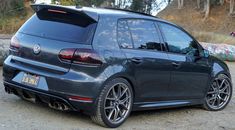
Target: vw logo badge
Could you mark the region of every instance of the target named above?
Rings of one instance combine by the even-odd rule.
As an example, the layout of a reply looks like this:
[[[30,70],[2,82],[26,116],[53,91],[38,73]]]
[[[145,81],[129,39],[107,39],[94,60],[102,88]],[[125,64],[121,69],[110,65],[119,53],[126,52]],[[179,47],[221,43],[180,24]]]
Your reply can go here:
[[[41,48],[39,44],[35,44],[37,45],[34,45],[33,50],[34,54],[39,54],[41,50]]]

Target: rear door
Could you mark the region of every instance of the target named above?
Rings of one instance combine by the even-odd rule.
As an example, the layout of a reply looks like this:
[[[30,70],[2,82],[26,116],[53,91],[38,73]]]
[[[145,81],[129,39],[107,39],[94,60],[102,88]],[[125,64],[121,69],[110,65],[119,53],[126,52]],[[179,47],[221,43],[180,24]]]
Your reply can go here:
[[[137,102],[157,101],[164,100],[168,97],[168,87],[170,79],[170,75],[169,64],[167,54],[162,51],[162,44],[160,36],[158,31],[153,21],[146,20],[140,19],[129,19],[127,20],[120,20],[118,24],[118,37],[119,43],[129,62],[130,62],[129,67],[133,74],[137,83],[136,98]]]
[[[95,31],[96,21],[91,18],[87,15],[85,13],[68,9],[51,6],[39,6],[35,13],[19,30],[16,36],[19,41],[20,45],[19,52],[14,54],[13,59],[17,61],[20,64],[30,67],[34,69],[41,69],[46,71],[57,72],[55,71],[67,72],[70,67],[70,63],[60,61],[59,54],[62,49],[75,48],[92,48],[91,44],[91,40]]]

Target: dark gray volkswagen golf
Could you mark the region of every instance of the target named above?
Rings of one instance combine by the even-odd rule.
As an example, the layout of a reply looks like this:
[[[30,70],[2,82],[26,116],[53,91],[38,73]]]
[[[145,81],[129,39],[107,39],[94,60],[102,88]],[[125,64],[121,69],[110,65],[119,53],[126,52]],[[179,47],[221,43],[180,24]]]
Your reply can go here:
[[[209,55],[207,51],[189,34],[183,29],[176,25],[158,18],[144,14],[128,11],[113,9],[107,9],[82,7],[70,7],[46,5],[31,5],[36,13],[23,25],[11,40],[10,49],[10,53],[4,63],[3,69],[4,83],[5,89],[7,93],[12,93],[28,101],[45,103],[50,107],[58,110],[67,111],[76,111],[83,112],[91,116],[92,120],[100,125],[113,128],[121,125],[127,118],[131,111],[144,110],[195,105],[200,105],[207,110],[215,111],[224,109],[231,99],[232,93],[232,86],[230,73],[226,64],[214,57]]]

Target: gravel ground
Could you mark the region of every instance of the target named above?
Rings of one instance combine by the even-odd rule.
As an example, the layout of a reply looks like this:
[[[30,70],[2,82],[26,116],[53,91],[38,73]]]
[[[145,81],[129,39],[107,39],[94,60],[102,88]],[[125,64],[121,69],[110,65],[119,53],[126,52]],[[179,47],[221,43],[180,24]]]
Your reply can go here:
[[[2,82],[0,88],[0,130],[65,130],[76,130],[105,129],[102,127],[98,126],[92,122],[88,116],[74,112],[67,113],[54,110],[44,106],[24,101],[13,95],[9,95],[4,92]],[[197,130],[202,129],[209,130],[222,130],[226,129],[231,130],[235,130],[235,97],[234,95],[230,103],[223,111],[215,112],[211,112],[195,107],[189,107],[169,109],[137,112],[133,112],[126,122],[122,126],[118,128],[119,130],[126,129],[140,130],[151,129],[188,129]],[[233,83],[235,83],[235,63],[228,63],[230,68],[231,73],[233,78]],[[2,81],[2,77],[0,77],[0,81]]]

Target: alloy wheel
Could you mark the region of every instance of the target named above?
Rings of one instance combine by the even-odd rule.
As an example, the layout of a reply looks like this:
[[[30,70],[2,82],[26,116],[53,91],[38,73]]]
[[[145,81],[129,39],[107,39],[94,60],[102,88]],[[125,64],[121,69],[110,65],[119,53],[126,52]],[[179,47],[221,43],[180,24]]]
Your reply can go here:
[[[220,77],[219,77],[215,79],[214,80],[211,85],[209,91],[207,92],[206,101],[209,107],[215,110],[218,110],[224,107],[228,102],[230,98],[231,94],[231,86],[230,82],[227,77],[222,76]]]
[[[127,116],[130,110],[131,104],[131,93],[127,85],[123,83],[118,83],[114,85],[113,85],[108,92],[105,99],[105,104],[104,109],[106,118],[111,122],[115,124],[117,124],[123,121]]]

